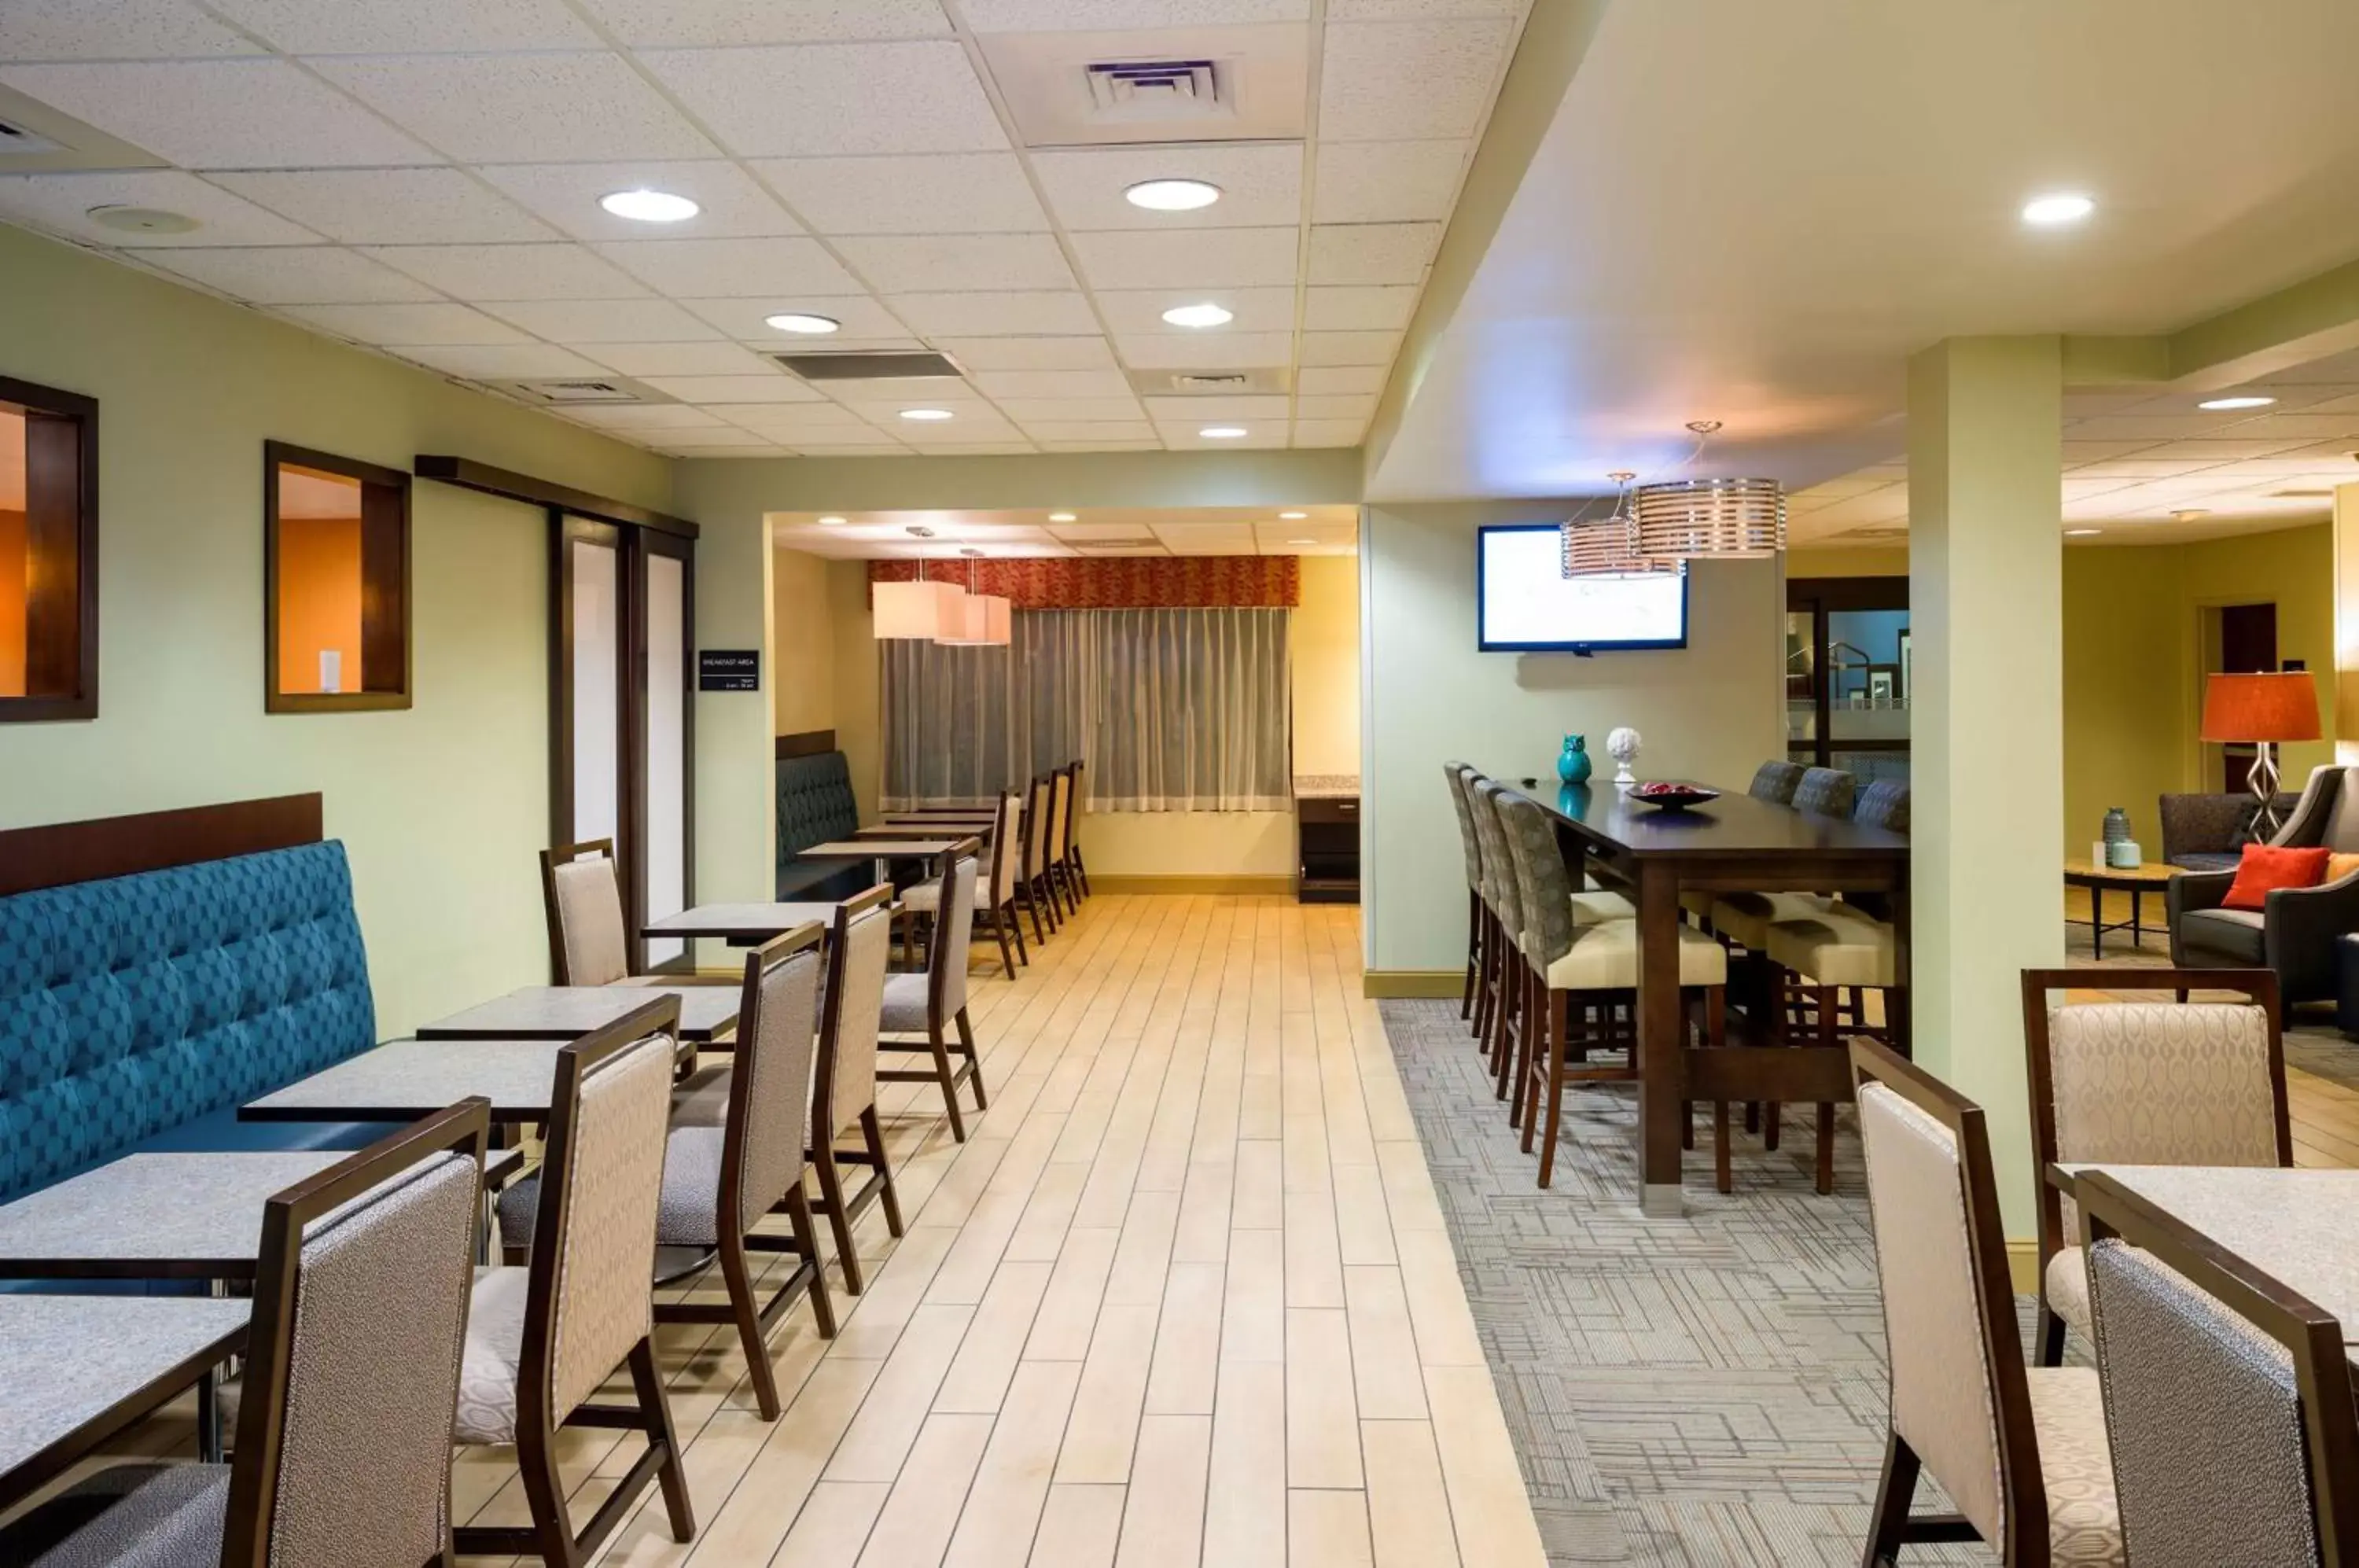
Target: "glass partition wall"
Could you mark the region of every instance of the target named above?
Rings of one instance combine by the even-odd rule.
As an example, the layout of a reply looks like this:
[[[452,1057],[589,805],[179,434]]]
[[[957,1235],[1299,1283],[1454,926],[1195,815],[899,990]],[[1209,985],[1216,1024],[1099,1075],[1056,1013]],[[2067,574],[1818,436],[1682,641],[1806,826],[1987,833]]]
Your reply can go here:
[[[1787,584],[1786,673],[1788,755],[1794,761],[1850,771],[1864,783],[1885,778],[1908,779],[1909,765],[1909,715],[1913,673],[1907,577],[1790,579]]]

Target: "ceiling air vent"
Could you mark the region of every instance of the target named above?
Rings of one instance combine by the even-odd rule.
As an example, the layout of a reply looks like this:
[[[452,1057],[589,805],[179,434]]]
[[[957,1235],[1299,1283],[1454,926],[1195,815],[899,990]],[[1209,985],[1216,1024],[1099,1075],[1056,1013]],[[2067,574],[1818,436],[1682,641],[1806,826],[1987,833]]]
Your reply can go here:
[[[1173,122],[1234,114],[1223,64],[1208,59],[1138,60],[1092,62],[1084,69],[1095,117],[1108,123]]]
[[[1165,553],[1165,546],[1160,539],[1152,536],[1119,539],[1096,539],[1081,541],[1067,541],[1068,546],[1082,555],[1108,554],[1113,555],[1127,555],[1144,552]]]
[[[1135,392],[1146,397],[1200,396],[1283,395],[1289,391],[1289,374],[1283,366],[1254,369],[1169,370],[1132,370],[1127,376]]]
[[[54,153],[65,150],[62,144],[23,125],[0,119],[0,157],[12,157]]]
[[[832,353],[777,353],[770,357],[794,374],[810,381],[882,379],[959,378],[962,372],[948,357],[937,353],[840,351]]]
[[[556,406],[645,403],[670,401],[636,382],[621,377],[515,381],[499,384],[503,389],[528,401]]]

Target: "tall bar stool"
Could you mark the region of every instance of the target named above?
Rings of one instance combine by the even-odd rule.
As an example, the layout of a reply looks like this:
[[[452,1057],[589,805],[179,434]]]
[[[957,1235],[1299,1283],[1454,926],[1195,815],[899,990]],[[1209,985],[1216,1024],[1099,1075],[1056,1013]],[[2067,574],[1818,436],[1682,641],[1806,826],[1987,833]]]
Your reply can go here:
[[[1483,887],[1484,870],[1468,794],[1473,771],[1467,765],[1452,761],[1444,764],[1445,781],[1460,830],[1468,896],[1467,942],[1464,982],[1462,997],[1462,1018],[1474,1020],[1474,1032],[1482,1033],[1477,1002],[1484,989],[1484,977],[1488,959],[1490,925]]]
[[[1507,853],[1523,898],[1524,919],[1519,944],[1525,996],[1518,1065],[1522,1148],[1530,1153],[1536,1124],[1544,1113],[1538,1185],[1550,1185],[1565,1082],[1633,1081],[1637,1075],[1636,1028],[1617,1028],[1613,1008],[1636,996],[1639,935],[1635,920],[1577,921],[1571,878],[1551,819],[1536,804],[1521,795],[1502,792],[1497,800]],[[1724,1036],[1725,951],[1716,941],[1683,926],[1678,929],[1681,991],[1702,1004],[1706,1043],[1718,1046]],[[1593,1046],[1625,1046],[1630,1052],[1627,1062],[1612,1066],[1568,1065],[1574,1052]],[[1575,1006],[1584,1014],[1576,1041]]]
[[[1747,796],[1773,804],[1790,805],[1797,788],[1807,769],[1804,765],[1783,760],[1769,760],[1761,764],[1748,787]],[[1707,890],[1683,892],[1679,898],[1683,911],[1709,927],[1717,896]]]
[[[1514,1054],[1509,1043],[1516,1024],[1523,990],[1518,953],[1524,916],[1521,894],[1502,828],[1497,803],[1502,788],[1486,778],[1472,776],[1467,792],[1485,876],[1483,891],[1491,917],[1490,948],[1482,1001],[1488,1010],[1479,1014],[1481,1048],[1493,1067],[1496,1098],[1506,1099]]]

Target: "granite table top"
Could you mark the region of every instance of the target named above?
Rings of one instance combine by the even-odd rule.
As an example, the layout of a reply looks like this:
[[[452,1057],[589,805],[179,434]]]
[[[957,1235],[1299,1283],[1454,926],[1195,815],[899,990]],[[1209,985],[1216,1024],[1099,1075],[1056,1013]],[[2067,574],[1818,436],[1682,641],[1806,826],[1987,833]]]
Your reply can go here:
[[[266,1199],[349,1156],[347,1151],[136,1153],[0,1205],[0,1278],[190,1278],[233,1280],[254,1278]],[[36,1299],[6,1295],[0,1302]]]
[[[1361,792],[1361,780],[1358,775],[1296,775],[1292,781],[1293,793],[1297,799],[1332,799],[1356,798]]]
[[[615,1021],[651,1001],[669,995],[679,998],[679,1035],[683,1039],[705,1043],[735,1026],[742,1000],[741,986],[734,985],[632,985],[608,986],[527,986],[419,1028],[416,1037],[421,1040],[514,1039],[571,1040]]]
[[[798,858],[814,859],[822,858],[873,859],[930,858],[947,854],[965,840],[963,835],[954,838],[885,839],[832,841],[812,845],[798,852]]]
[[[239,1118],[246,1121],[415,1120],[471,1097],[481,1096],[490,1103],[490,1117],[495,1124],[545,1121],[553,1094],[558,1040],[391,1040],[241,1106]]]
[[[649,922],[642,931],[647,937],[698,937],[723,939],[737,942],[764,942],[803,923],[815,921],[824,926],[832,925],[840,903],[833,901],[721,903],[700,905]],[[873,853],[864,846],[863,854]]]
[[[178,1392],[242,1345],[250,1312],[247,1301],[194,1297],[0,1295],[0,1342],[9,1352],[0,1366],[0,1508],[29,1494],[92,1449]]]

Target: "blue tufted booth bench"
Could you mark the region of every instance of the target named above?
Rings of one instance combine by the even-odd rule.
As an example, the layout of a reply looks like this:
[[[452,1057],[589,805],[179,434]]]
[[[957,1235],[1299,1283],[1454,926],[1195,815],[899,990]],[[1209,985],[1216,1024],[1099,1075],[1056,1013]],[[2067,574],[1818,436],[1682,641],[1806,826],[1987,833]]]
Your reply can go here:
[[[0,1201],[8,1200],[131,1152],[361,1148],[391,1129],[378,1123],[239,1124],[238,1105],[374,1046],[375,1020],[346,857],[339,842],[305,843],[123,875],[27,887],[0,897]],[[107,822],[0,834],[12,841],[43,833],[81,833],[83,845],[137,841],[139,829],[106,835]],[[114,821],[132,824],[288,803],[254,803]],[[310,823],[318,822],[318,797],[293,798],[309,803]]]
[[[776,759],[777,865],[776,897],[782,901],[846,898],[858,892],[869,882],[869,868],[864,864],[849,865],[841,861],[805,862],[798,858],[800,851],[811,845],[852,836],[860,825],[845,754],[838,749]]]

